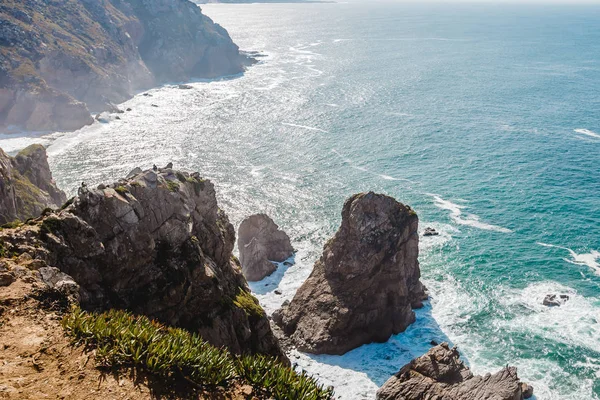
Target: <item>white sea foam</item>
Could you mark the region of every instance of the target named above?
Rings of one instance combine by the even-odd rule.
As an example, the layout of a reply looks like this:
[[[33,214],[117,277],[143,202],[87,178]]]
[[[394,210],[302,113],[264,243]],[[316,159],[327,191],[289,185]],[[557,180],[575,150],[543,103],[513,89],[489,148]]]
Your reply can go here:
[[[0,147],[7,153],[13,153],[18,151],[32,144],[41,144],[47,146],[53,141],[51,135],[44,135],[40,136],[27,134],[27,135],[16,134],[14,135],[0,135]]]
[[[565,258],[564,260],[572,264],[579,265],[585,265],[592,269],[596,275],[600,275],[600,251],[592,250],[588,253],[577,253],[571,249],[566,247],[549,244],[538,242],[537,244],[545,247],[556,248],[564,250],[570,253],[572,259]]]
[[[392,336],[386,343],[373,343],[362,346],[341,356],[325,355],[311,355],[293,351],[290,355],[291,361],[317,378],[324,384],[334,386],[337,398],[345,400],[373,400],[376,390],[390,377],[411,360],[427,352],[431,346],[430,341],[434,339],[438,342],[449,341],[431,314],[431,307],[428,303],[424,308],[416,311],[416,321],[404,333]]]
[[[515,313],[515,317],[511,319],[497,318],[495,324],[501,329],[523,331],[546,338],[550,341],[559,341],[568,345],[575,345],[597,351],[600,347],[600,309],[597,298],[587,298],[577,293],[574,289],[553,281],[534,282],[524,289],[503,289],[497,295],[498,301],[507,309]],[[543,298],[549,294],[565,294],[569,296],[569,300],[557,307],[548,307],[543,305]]]
[[[327,131],[319,128],[302,125],[290,123],[287,123],[283,122],[282,125],[293,127],[301,128],[303,129],[325,133],[330,133]]]
[[[496,225],[491,224],[481,221],[479,216],[469,213],[464,215],[462,209],[468,208],[466,206],[453,203],[440,197],[439,195],[427,193],[430,196],[434,198],[434,203],[438,208],[450,211],[450,216],[452,220],[459,224],[473,227],[484,230],[496,231],[504,233],[511,233],[513,230]]]
[[[452,234],[461,232],[456,228],[450,225],[435,222],[429,223],[424,221],[420,221],[419,224],[421,228],[419,230],[420,237],[419,244],[420,251],[424,252],[430,249],[438,247],[438,248],[449,242],[452,238]],[[426,226],[435,229],[438,233],[438,235],[430,236],[422,236]]]
[[[600,139],[600,134],[597,133],[587,129],[575,129],[574,131],[577,133],[585,135],[591,137]]]

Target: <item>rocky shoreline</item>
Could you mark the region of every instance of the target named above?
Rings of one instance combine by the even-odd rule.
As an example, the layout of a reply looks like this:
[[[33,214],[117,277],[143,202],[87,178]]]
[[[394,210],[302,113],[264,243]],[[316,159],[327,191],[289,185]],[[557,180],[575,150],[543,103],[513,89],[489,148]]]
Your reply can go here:
[[[97,112],[113,109],[113,105],[131,98],[135,93],[169,81],[186,81],[192,78],[213,78],[241,73],[253,60],[240,52],[229,36],[226,30],[203,14],[198,6],[187,0],[74,0],[67,3],[32,0],[6,0],[0,7],[0,130],[6,130],[10,127],[35,131],[68,131],[78,129],[93,122],[90,110]]]
[[[327,243],[310,276],[290,301],[270,319],[250,291],[239,261],[233,254],[235,231],[227,216],[218,206],[214,185],[199,174],[176,170],[170,164],[163,168],[135,169],[125,178],[93,188],[81,185],[77,196],[60,207],[52,205],[39,216],[30,215],[26,223],[15,223],[0,230],[0,318],[11,318],[2,313],[2,296],[26,285],[41,286],[91,312],[123,309],[198,334],[209,343],[235,354],[266,355],[289,365],[285,350],[293,348],[310,353],[342,354],[365,343],[387,341],[390,335],[401,332],[416,319],[412,308],[421,307],[428,294],[420,281],[418,257],[418,217],[412,209],[388,196],[371,192],[352,195],[343,206],[341,227]],[[474,376],[460,360],[457,349],[441,344],[403,367],[378,391],[377,400],[420,399],[424,398],[520,400],[531,396],[533,388],[520,381],[513,367],[482,377]],[[240,255],[259,266],[273,258],[286,259],[293,251],[289,239],[267,215],[254,215],[245,220],[240,227]],[[39,163],[19,161],[28,168],[19,173],[31,177],[39,175]],[[33,159],[46,160],[42,146],[34,147],[25,153],[37,154]],[[0,203],[7,203],[6,193],[0,193]],[[44,164],[42,176],[49,177],[49,171]],[[9,187],[0,178],[0,187]]]

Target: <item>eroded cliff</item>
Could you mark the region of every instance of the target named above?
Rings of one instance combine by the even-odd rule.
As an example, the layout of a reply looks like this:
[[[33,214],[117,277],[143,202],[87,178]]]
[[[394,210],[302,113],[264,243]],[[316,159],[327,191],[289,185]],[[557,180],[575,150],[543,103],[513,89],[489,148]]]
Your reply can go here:
[[[14,158],[7,155],[0,148],[0,225],[19,220],[25,220],[32,217],[37,217],[46,207],[59,208],[66,200],[65,193],[58,189],[54,181],[49,167],[45,148],[40,145],[32,145],[19,152]]]
[[[13,125],[30,130],[73,130],[93,122],[89,110],[100,111],[129,98],[137,91],[168,81],[181,81],[193,78],[213,78],[219,76],[240,73],[249,60],[241,54],[225,30],[202,13],[199,7],[187,0],[5,0],[0,7],[0,128]]]

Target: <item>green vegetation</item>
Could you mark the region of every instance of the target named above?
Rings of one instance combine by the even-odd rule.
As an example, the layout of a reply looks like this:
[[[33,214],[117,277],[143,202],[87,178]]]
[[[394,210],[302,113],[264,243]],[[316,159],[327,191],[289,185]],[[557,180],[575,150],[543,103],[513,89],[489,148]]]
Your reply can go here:
[[[135,187],[140,187],[142,186],[140,182],[138,181],[132,181],[128,184],[130,184],[130,186]]]
[[[121,185],[120,185],[115,188],[115,190],[116,192],[121,195],[125,197],[128,192],[128,190],[125,186]]]
[[[168,189],[172,192],[178,192],[179,190],[179,185],[178,183],[174,181],[166,180],[166,184]]]
[[[234,301],[233,300],[234,305],[244,310],[247,315],[253,317],[262,317],[265,315],[263,310],[258,301],[252,294],[243,290],[240,290],[236,297]]]
[[[165,381],[172,383],[178,379],[183,379],[195,385],[209,389],[216,386],[229,386],[236,382],[248,383],[275,399],[319,400],[333,398],[333,388],[326,388],[304,373],[298,373],[283,365],[273,358],[259,355],[234,356],[225,350],[213,347],[196,334],[192,334],[182,329],[165,327],[142,316],[134,316],[123,310],[112,310],[102,314],[91,314],[75,308],[62,320],[62,325],[76,344],[83,344],[96,350],[96,358],[99,365],[106,367],[128,367],[143,368]]]
[[[23,225],[23,223],[19,220],[17,218],[17,220],[10,222],[7,223],[2,225],[1,228],[8,229],[12,229],[17,228]]]

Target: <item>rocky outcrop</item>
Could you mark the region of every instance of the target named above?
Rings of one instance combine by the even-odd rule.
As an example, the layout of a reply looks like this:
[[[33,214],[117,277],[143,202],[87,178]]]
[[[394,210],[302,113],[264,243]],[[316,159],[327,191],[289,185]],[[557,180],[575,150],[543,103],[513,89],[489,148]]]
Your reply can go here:
[[[30,130],[74,130],[93,122],[89,111],[101,111],[110,109],[112,103],[122,103],[136,92],[167,81],[181,81],[193,78],[210,78],[242,72],[249,59],[242,55],[225,30],[203,14],[198,6],[187,0],[75,0],[71,1],[5,0],[0,6],[0,129],[13,125]]]
[[[566,303],[570,298],[568,295],[562,294],[547,294],[543,300],[543,305],[546,306],[551,307],[555,307],[560,306]]]
[[[432,349],[424,355],[413,360],[387,381],[377,392],[377,400],[418,400],[425,399],[458,400],[518,400],[531,397],[534,389],[518,379],[516,367],[507,367],[496,373],[483,376],[474,376],[459,358],[459,354],[457,348],[450,348],[446,342]]]
[[[418,217],[412,209],[387,196],[370,192],[352,196],[344,203],[341,226],[333,238],[325,244],[321,258],[316,262],[309,278],[299,289],[291,302],[276,313],[274,319],[300,350],[315,353],[342,354],[363,344],[386,341],[391,335],[404,331],[416,318],[412,308],[422,306],[421,301],[426,298],[424,287],[419,280],[420,276],[418,257]]]
[[[31,145],[17,154],[15,158],[7,156],[0,148],[0,225],[17,220],[25,220],[29,218],[38,216],[47,207],[57,208],[66,202],[66,194],[58,189],[52,177],[48,163],[45,148],[40,145]]]
[[[255,214],[243,220],[238,230],[238,247],[242,269],[244,275],[248,281],[258,281],[273,273],[276,269],[276,265],[271,261],[278,262],[283,262],[294,254],[294,250],[286,233],[279,228],[270,217],[265,214]]]
[[[51,214],[11,232],[0,232],[0,243],[5,254],[27,253],[46,267],[53,267],[70,276],[79,286],[80,305],[89,310],[103,310],[121,308],[156,319],[164,323],[199,332],[204,339],[216,346],[225,346],[235,353],[265,353],[285,359],[262,308],[250,293],[237,260],[232,254],[235,238],[234,229],[224,212],[218,207],[213,184],[197,175],[165,168],[156,170],[136,171],[127,178],[110,185],[101,185],[95,189],[82,186],[73,202],[63,210]],[[66,280],[60,275],[55,280]]]

